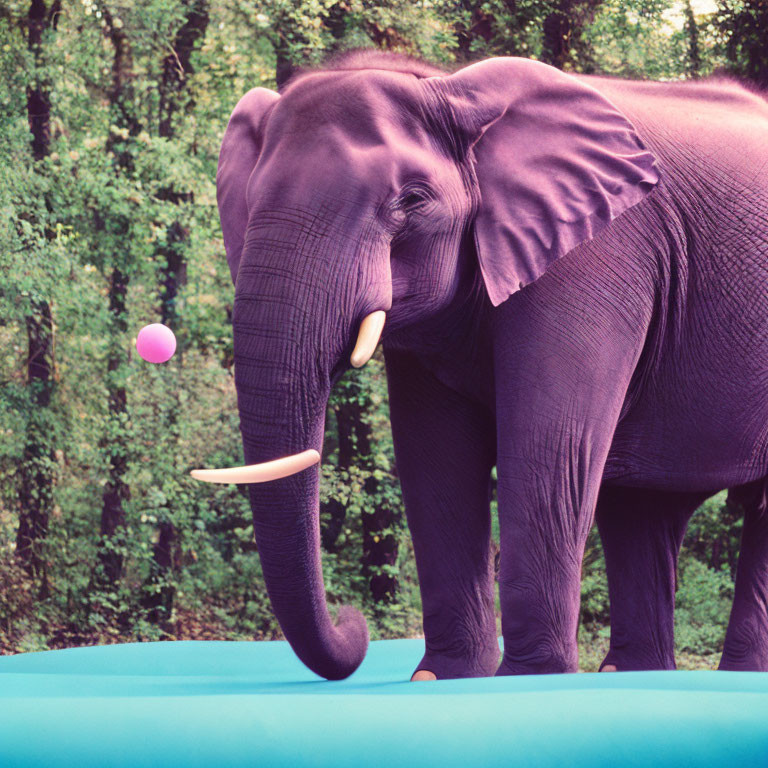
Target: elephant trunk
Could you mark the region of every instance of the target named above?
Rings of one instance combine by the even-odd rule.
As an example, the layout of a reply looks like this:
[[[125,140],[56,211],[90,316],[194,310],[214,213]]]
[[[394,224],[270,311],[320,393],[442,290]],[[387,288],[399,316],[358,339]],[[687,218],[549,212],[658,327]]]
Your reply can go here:
[[[333,624],[327,608],[319,552],[318,497],[319,473],[316,465],[295,475],[265,484],[250,485],[250,494],[254,523],[254,530],[265,581],[275,615],[286,638],[300,659],[314,672],[330,680],[342,679],[353,673],[363,660],[368,646],[368,632],[364,616],[354,608],[345,605],[339,609],[337,623]]]
[[[246,464],[255,464],[322,449],[325,413],[330,387],[329,373],[321,358],[324,307],[311,295],[296,296],[280,285],[279,279],[265,279],[262,270],[258,294],[250,290],[248,272],[241,267],[233,320],[234,328],[235,377]],[[335,625],[327,608],[320,556],[319,513],[319,465],[315,463],[294,474],[249,486],[255,536],[268,594],[282,631],[298,656],[312,671],[328,679],[342,679],[353,673],[363,660],[368,646],[368,632],[364,616],[351,606],[340,607]]]

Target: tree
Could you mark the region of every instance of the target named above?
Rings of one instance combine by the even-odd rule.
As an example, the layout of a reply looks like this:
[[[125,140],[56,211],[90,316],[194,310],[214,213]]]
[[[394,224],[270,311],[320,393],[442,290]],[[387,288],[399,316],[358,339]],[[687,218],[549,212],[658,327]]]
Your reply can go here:
[[[375,47],[387,50],[424,55],[431,59],[442,60],[449,58],[452,45],[447,34],[447,27],[431,4],[413,4],[405,0],[382,0],[376,4],[359,0],[302,0],[292,3],[274,0],[255,3],[250,0],[243,0],[236,5],[239,17],[270,44],[275,58],[275,83],[280,88],[299,67],[314,65],[334,52],[353,47]]]
[[[375,372],[380,365],[378,361],[369,363],[365,370],[350,372],[338,385],[331,399],[330,409],[336,416],[337,434],[335,480],[341,487],[348,488],[355,482],[360,482],[359,487],[342,495],[334,494],[322,506],[321,541],[327,552],[338,552],[337,541],[344,526],[350,524],[348,519],[351,507],[360,510],[362,540],[359,561],[375,610],[379,611],[396,599],[398,583],[397,578],[397,564],[399,548],[398,535],[400,527],[399,499],[393,499],[391,489],[393,478],[379,465],[381,452],[376,446],[375,423],[382,420],[379,407],[383,400],[380,390],[382,382]]]
[[[190,98],[186,90],[190,75],[194,72],[191,62],[192,54],[204,36],[209,22],[208,0],[189,0],[184,3],[185,17],[173,40],[171,50],[163,60],[158,91],[160,95],[158,135],[163,139],[174,140],[176,133],[176,123],[183,114],[182,110]],[[171,573],[178,558],[174,556],[178,549],[178,533],[173,521],[173,510],[168,508],[159,522],[158,538],[153,548],[153,561],[142,605],[149,610],[149,619],[155,623],[167,622],[171,618],[175,591],[171,578]],[[160,316],[162,322],[180,336],[181,326],[178,308],[179,294],[186,282],[187,271],[186,254],[189,242],[189,230],[178,217],[167,228],[164,241],[157,249],[158,260],[163,264],[161,271],[162,280]],[[174,388],[169,386],[166,395],[173,400],[173,405],[165,413],[166,452],[172,457],[179,453],[178,427],[181,410],[178,395]],[[161,191],[160,199],[176,206],[193,202],[195,193],[187,189],[178,189],[173,185]],[[171,375],[178,374],[183,362],[183,350],[178,349],[175,364],[170,367]]]
[[[108,209],[104,216],[97,215],[97,227],[105,236],[101,243],[110,251],[105,254],[107,263],[111,264],[108,298],[110,316],[109,347],[106,378],[109,415],[106,432],[101,442],[102,449],[109,455],[109,473],[102,497],[100,565],[103,586],[113,587],[122,576],[123,564],[122,542],[118,539],[125,526],[125,502],[131,498],[130,489],[125,479],[128,466],[128,407],[125,381],[127,357],[126,341],[127,323],[127,294],[133,265],[130,248],[121,247],[123,241],[129,238],[130,223],[125,212]],[[110,134],[104,147],[111,158],[115,177],[130,176],[134,167],[132,155],[126,141],[139,133],[140,125],[135,113],[134,72],[131,46],[122,21],[103,3],[100,10],[105,33],[112,45],[113,55],[108,103],[112,120]]]
[[[24,454],[20,464],[19,521],[16,539],[16,552],[29,574],[40,579],[41,595],[48,595],[48,582],[43,551],[53,504],[53,492],[56,464],[51,415],[51,402],[55,386],[54,373],[54,325],[50,300],[44,296],[37,296],[32,299],[26,321],[28,351],[27,360],[27,378],[29,393],[29,409]],[[26,101],[31,140],[32,157],[39,167],[50,153],[51,137],[51,83],[45,68],[44,44],[55,29],[61,8],[59,0],[47,6],[44,0],[32,0],[26,20],[28,48],[32,55],[33,73],[26,90]],[[53,223],[43,223],[46,239],[53,239]],[[50,201],[46,201],[46,210],[51,211]]]
[[[602,0],[559,0],[554,3],[546,14],[542,26],[542,61],[562,69],[572,68],[577,64],[582,71],[588,72],[593,70],[593,66],[590,41],[584,34],[585,28],[593,22]]]
[[[582,35],[586,40],[590,50],[590,60],[589,71],[636,79],[678,79],[684,76],[690,68],[690,35],[684,28],[686,19],[677,14],[677,21],[673,21],[674,12],[680,9],[670,0],[603,0],[597,8],[592,21],[584,27]]]
[[[702,64],[700,47],[699,42],[699,34],[698,25],[690,0],[686,0],[684,9],[685,17],[685,31],[689,38],[688,57],[689,61],[688,74],[691,77],[698,77],[700,73]]]
[[[752,81],[763,88],[768,88],[768,4],[763,0],[719,0],[718,9],[713,18],[713,25],[718,33],[731,71]]]
[[[95,0],[64,4],[47,0],[7,0],[0,8],[0,432],[0,647],[2,652],[163,637],[219,639],[279,638],[280,634],[265,591],[244,488],[195,484],[186,473],[195,466],[225,466],[243,463],[233,380],[231,317],[233,288],[223,251],[215,194],[217,154],[228,115],[247,89],[284,82],[294,66],[307,66],[348,47],[374,47],[419,54],[449,68],[488,55],[517,55],[547,60],[572,71],[594,70],[632,77],[681,78],[695,69],[690,19],[673,0],[604,0],[600,3],[551,0],[380,0],[223,0],[135,0],[131,3]],[[421,620],[416,571],[396,475],[382,359],[378,353],[365,367],[342,378],[331,399],[320,488],[324,578],[331,604],[353,602],[368,612],[372,637],[418,635]],[[721,512],[722,498],[693,517],[683,561],[683,590],[691,573],[689,608],[703,602],[701,616],[721,607],[721,580],[729,580],[738,547],[740,512]],[[723,61],[744,77],[760,55],[761,3],[727,1],[713,18],[694,12],[701,76]],[[176,356],[164,366],[147,365],[132,352],[132,337],[141,326],[159,319],[174,328],[179,344]],[[584,613],[604,633],[608,602],[599,547],[595,542],[585,558]]]

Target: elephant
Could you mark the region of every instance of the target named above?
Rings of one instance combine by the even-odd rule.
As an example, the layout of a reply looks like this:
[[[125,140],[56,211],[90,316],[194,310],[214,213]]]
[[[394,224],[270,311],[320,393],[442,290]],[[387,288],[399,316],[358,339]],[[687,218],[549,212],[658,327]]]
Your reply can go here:
[[[768,104],[762,96],[726,79],[659,84],[566,73],[535,60],[501,56],[471,64],[451,73],[409,56],[358,50],[297,74],[278,93],[261,87],[249,91],[235,107],[224,135],[217,174],[217,195],[226,255],[235,287],[233,322],[236,387],[246,467],[192,471],[201,481],[248,482],[255,536],[270,600],[285,637],[304,664],[326,679],[343,679],[360,665],[369,643],[366,622],[358,610],[344,605],[330,618],[320,563],[318,479],[327,400],[332,386],[350,367],[363,365],[382,341],[395,454],[422,594],[425,651],[412,680],[576,671],[581,565],[586,538],[596,517],[605,550],[611,605],[611,648],[602,666],[622,670],[674,667],[672,632],[676,560],[687,520],[703,499],[730,488],[746,512],[734,604],[721,664],[728,669],[768,669],[768,515],[766,505],[768,458]],[[495,626],[489,506],[492,468],[496,467],[500,535],[499,588],[503,641],[501,656]]]

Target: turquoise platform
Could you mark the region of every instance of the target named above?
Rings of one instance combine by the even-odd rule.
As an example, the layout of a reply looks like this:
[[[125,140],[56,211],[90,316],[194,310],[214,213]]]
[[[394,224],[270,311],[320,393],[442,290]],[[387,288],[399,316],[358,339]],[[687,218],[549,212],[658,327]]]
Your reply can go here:
[[[302,766],[367,767],[442,766],[610,767],[768,766],[768,673],[678,672],[587,674],[410,683],[406,680],[423,653],[423,640],[373,642],[362,668],[345,682],[325,682],[304,668],[284,642],[168,642],[85,648],[0,658],[0,766],[78,766],[211,766]]]

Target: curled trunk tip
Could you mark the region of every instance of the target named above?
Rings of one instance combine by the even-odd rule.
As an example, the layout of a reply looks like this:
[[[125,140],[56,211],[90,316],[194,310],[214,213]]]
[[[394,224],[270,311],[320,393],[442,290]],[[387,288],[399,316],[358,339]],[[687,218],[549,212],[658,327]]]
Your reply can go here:
[[[306,660],[302,659],[310,669],[329,680],[340,680],[348,677],[355,672],[362,662],[366,654],[369,642],[369,635],[366,620],[360,611],[352,606],[344,605],[338,609],[338,615],[336,624],[333,628],[333,650],[330,654],[324,653],[316,659]]]

